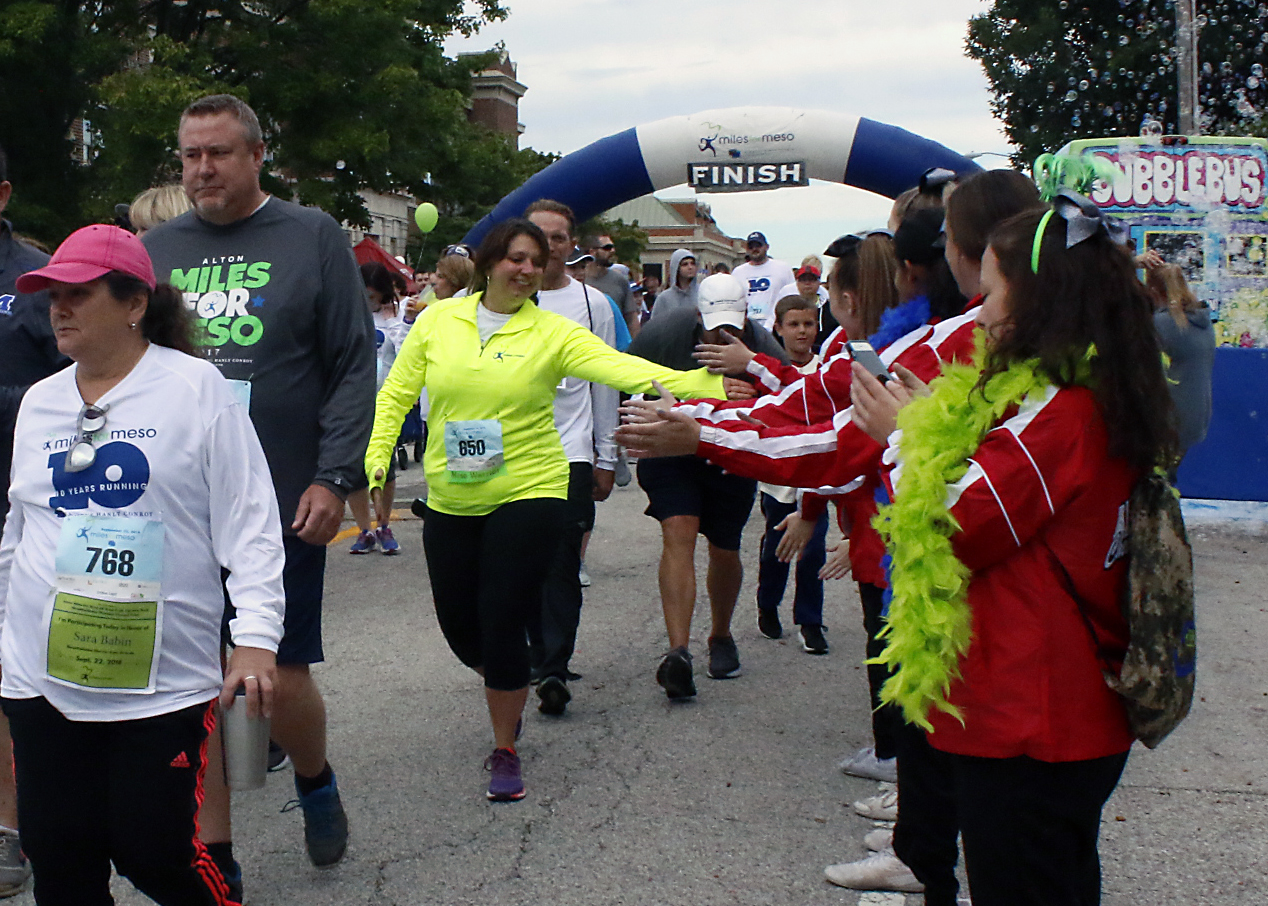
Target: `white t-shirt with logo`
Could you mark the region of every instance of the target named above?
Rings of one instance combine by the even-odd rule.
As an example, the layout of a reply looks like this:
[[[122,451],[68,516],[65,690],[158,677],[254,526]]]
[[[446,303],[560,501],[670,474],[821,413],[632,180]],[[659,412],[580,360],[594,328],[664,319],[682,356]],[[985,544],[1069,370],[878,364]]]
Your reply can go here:
[[[618,417],[619,396],[617,391],[609,387],[566,376],[557,388],[555,400],[555,424],[569,462],[586,462],[608,470],[615,470],[617,450],[614,438]],[[569,277],[567,285],[557,290],[539,290],[538,307],[563,315],[589,329],[610,346],[615,347],[615,315],[606,295],[598,288],[581,283]]]
[[[165,347],[151,345],[130,373],[96,402],[106,409],[106,423],[96,442],[96,462],[81,472],[63,469],[82,405],[74,365],[32,386],[22,401],[16,424],[10,511],[0,546],[0,663],[4,669],[0,692],[8,698],[44,697],[70,720],[118,721],[160,715],[212,700],[221,690],[220,627],[224,604],[220,568],[231,570],[226,584],[238,612],[229,627],[235,644],[276,651],[282,632],[284,606],[280,515],[267,463],[247,412],[214,365]],[[58,544],[69,518],[92,514],[162,521],[163,536],[160,593],[163,609],[154,692],[95,691],[55,680],[48,675],[47,652],[57,577]]]
[[[746,262],[734,268],[733,275],[746,289],[748,296],[748,318],[769,330],[773,328],[775,317],[774,309],[785,288],[792,284],[795,291],[795,278],[789,265],[782,261],[769,258],[759,266]]]

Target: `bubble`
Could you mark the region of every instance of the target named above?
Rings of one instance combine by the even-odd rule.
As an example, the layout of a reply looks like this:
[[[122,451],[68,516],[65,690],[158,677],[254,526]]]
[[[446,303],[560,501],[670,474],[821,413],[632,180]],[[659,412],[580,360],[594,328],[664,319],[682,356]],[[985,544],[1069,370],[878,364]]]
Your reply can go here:
[[[1120,36],[1118,42],[1121,46],[1126,46],[1129,42],[1129,37],[1125,34]]]
[[[1060,0],[1059,5],[1060,9],[1064,10],[1068,8],[1068,0]]]
[[[1071,121],[1074,127],[1080,127],[1082,123],[1081,118],[1077,116],[1074,116]]]
[[[1247,78],[1247,87],[1251,89],[1257,89],[1260,85],[1260,79],[1253,75]]]
[[[1076,101],[1078,96],[1076,91],[1070,89],[1065,96],[1065,100],[1067,103]]]
[[[1251,68],[1251,74],[1256,77],[1263,77],[1263,66],[1258,63],[1254,63]]]
[[[1089,81],[1085,79],[1078,83],[1078,87],[1080,91],[1086,91],[1090,86]]]
[[[1028,130],[1032,133],[1038,133],[1039,129],[1038,125],[1031,125]]]

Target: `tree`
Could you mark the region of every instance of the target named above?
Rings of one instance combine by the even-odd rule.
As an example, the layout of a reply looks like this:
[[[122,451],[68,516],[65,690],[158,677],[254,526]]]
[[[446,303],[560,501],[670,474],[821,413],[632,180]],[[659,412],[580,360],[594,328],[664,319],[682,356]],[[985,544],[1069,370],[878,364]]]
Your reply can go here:
[[[14,172],[22,179],[12,207],[27,232],[52,242],[89,219],[107,219],[113,206],[150,185],[175,178],[176,126],[181,109],[200,95],[222,91],[243,97],[258,111],[270,153],[264,176],[265,188],[322,207],[339,219],[366,226],[369,217],[356,191],[397,189],[453,207],[458,217],[477,217],[517,183],[509,181],[539,163],[533,152],[516,152],[504,138],[467,123],[465,112],[473,72],[488,64],[485,56],[446,58],[442,42],[453,33],[468,34],[507,14],[497,0],[110,0],[74,4],[59,0],[0,0],[0,117]],[[95,144],[88,164],[73,164],[66,133],[81,115],[91,123]]]
[[[1022,166],[1076,138],[1139,135],[1146,121],[1157,121],[1165,133],[1178,132],[1175,10],[1172,0],[996,0],[986,12],[969,21],[965,52],[983,65],[993,95],[992,110],[1004,123],[1008,138],[1018,149],[1014,161]],[[1198,0],[1201,120],[1205,134],[1245,134],[1261,122],[1268,100],[1263,63],[1268,45],[1268,8],[1259,0]]]

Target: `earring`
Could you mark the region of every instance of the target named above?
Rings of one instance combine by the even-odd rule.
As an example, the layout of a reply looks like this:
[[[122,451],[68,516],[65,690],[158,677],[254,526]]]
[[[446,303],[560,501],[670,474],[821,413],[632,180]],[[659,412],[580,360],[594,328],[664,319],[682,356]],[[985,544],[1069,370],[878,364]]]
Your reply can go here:
[[[135,330],[137,327],[137,323],[134,322],[129,325],[130,329]]]

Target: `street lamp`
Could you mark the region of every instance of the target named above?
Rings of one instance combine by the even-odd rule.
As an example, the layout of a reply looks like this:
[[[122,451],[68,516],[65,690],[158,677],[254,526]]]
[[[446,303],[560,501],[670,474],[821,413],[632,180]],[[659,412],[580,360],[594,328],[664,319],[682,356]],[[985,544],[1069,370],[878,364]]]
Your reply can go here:
[[[1198,27],[1195,21],[1195,0],[1176,0],[1177,38],[1178,57],[1177,70],[1179,86],[1178,99],[1179,103],[1178,122],[1180,134],[1197,135],[1200,129],[1197,114],[1198,77],[1197,52]]]

